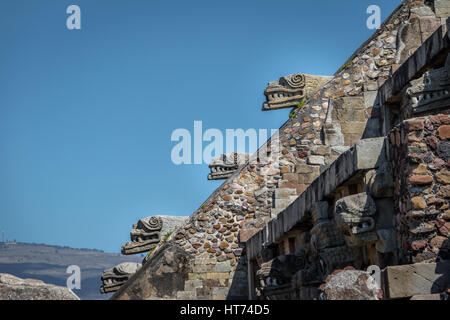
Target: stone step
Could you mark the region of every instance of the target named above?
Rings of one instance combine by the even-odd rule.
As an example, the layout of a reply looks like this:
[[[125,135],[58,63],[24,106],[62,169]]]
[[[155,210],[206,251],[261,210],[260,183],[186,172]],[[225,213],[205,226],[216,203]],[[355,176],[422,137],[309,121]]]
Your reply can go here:
[[[284,208],[272,208],[271,211],[271,216],[272,218],[277,216],[280,212],[284,210]]]
[[[279,188],[275,190],[275,199],[289,198],[291,196],[296,196],[297,193],[296,188]]]
[[[195,288],[200,288],[204,285],[203,284],[202,280],[186,280],[185,283],[184,290],[187,291],[194,291],[197,289]]]
[[[419,263],[406,265],[390,266],[383,270],[383,276],[386,297],[392,299],[410,297],[420,295],[428,295],[443,292],[450,287],[450,261],[443,261],[445,262],[433,263]]]
[[[195,300],[197,298],[196,293],[196,291],[178,291],[176,296],[178,300]]]

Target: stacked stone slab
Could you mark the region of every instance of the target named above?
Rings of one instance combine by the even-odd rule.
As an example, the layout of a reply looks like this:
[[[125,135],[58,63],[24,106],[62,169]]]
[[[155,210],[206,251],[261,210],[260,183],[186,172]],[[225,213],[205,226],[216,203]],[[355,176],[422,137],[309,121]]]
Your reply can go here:
[[[435,1],[436,6],[408,0],[403,2],[369,40],[365,42],[331,78],[294,107],[290,114],[289,119],[269,141],[246,164],[231,175],[190,217],[181,229],[168,238],[166,243],[186,261],[182,271],[166,264],[167,258],[160,252],[164,246],[154,252],[147,263],[127,283],[114,297],[118,299],[145,298],[233,299],[248,298],[252,283],[247,277],[248,269],[245,244],[249,238],[257,238],[262,247],[267,241],[268,234],[266,226],[272,221],[273,234],[278,233],[290,224],[290,220],[282,218],[285,210],[295,208],[299,212],[302,205],[312,206],[318,199],[315,193],[308,191],[311,185],[319,185],[328,192],[335,191],[332,197],[334,201],[358,193],[369,192],[378,206],[388,207],[386,198],[392,197],[389,186],[383,185],[383,175],[389,176],[389,168],[378,165],[365,168],[371,172],[360,172],[354,178],[359,182],[342,185],[344,181],[335,186],[336,190],[330,187],[340,176],[332,176],[328,168],[333,168],[335,175],[339,172],[340,167],[333,166],[337,159],[353,161],[357,147],[350,148],[361,138],[370,138],[385,135],[385,121],[378,91],[383,84],[442,23],[446,9],[444,1]],[[340,257],[348,257],[349,263],[355,260],[360,247],[340,246],[328,240],[327,235],[337,233],[319,218],[315,221],[305,221],[308,232],[316,223],[317,244],[322,251],[317,252],[321,258],[341,264]],[[375,248],[369,259],[376,260],[376,252],[389,253],[392,246],[390,231],[380,231],[377,235],[377,240],[370,240],[370,246]],[[311,245],[307,233],[304,240],[299,239],[289,242],[289,234],[277,250],[283,250],[283,254],[294,254],[295,243],[303,242]],[[160,279],[162,274],[177,279],[169,291]],[[255,255],[260,264],[273,258],[273,253],[265,256],[264,250]],[[300,273],[298,283],[308,278],[307,274]],[[219,262],[222,269],[219,273],[214,268]],[[302,204],[297,204],[299,195],[303,196]],[[343,240],[336,236],[334,241],[338,242]],[[315,269],[321,267],[314,260]],[[391,263],[392,259],[386,259],[385,263]],[[320,178],[328,171],[326,178]],[[308,296],[305,289],[302,294]]]

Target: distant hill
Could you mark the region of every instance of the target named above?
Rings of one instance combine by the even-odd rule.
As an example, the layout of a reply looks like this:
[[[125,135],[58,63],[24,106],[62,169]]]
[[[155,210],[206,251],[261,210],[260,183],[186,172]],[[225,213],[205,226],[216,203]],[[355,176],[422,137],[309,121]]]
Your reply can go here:
[[[79,265],[81,272],[81,290],[74,289],[73,291],[82,299],[107,299],[113,294],[100,294],[101,276],[104,270],[123,262],[142,262],[143,256],[138,255],[126,256],[119,254],[106,253],[102,251],[93,249],[75,249],[67,247],[54,246],[41,244],[19,243],[4,243],[0,242],[0,273],[8,273],[21,278],[32,278],[41,280],[47,283],[62,286],[66,286],[66,280],[71,275],[65,272],[69,265]]]

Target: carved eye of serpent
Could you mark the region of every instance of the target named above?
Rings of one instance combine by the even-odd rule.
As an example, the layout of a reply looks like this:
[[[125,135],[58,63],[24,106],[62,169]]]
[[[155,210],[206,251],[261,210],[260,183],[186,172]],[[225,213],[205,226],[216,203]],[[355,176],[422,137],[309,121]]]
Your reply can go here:
[[[160,222],[163,222],[159,219],[161,218],[155,217],[151,217],[148,221],[148,226],[149,224],[150,228],[161,228],[162,223]]]
[[[303,74],[295,74],[293,75],[285,78],[289,85],[294,88],[299,88],[304,86],[305,84],[305,78]]]

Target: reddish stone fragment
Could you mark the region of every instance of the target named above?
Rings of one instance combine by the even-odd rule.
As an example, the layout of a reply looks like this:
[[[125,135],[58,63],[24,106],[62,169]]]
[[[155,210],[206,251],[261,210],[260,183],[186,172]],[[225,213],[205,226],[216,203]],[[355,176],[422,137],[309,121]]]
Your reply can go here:
[[[412,250],[417,251],[421,249],[426,247],[427,245],[427,241],[425,240],[416,240],[411,243],[411,246]]]
[[[430,175],[412,175],[412,176],[408,178],[408,182],[413,185],[424,185],[429,184],[433,182],[433,177]]]
[[[443,125],[438,129],[439,137],[442,139],[446,139],[450,138],[450,125]]]
[[[422,130],[424,129],[424,120],[420,118],[416,118],[418,119],[414,119],[406,120],[405,122],[408,129],[409,130],[411,131]]]

